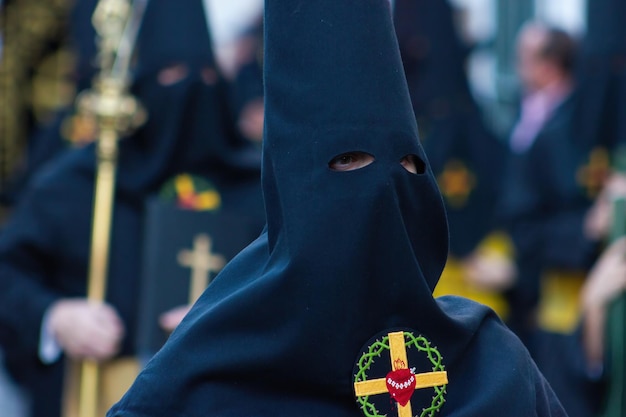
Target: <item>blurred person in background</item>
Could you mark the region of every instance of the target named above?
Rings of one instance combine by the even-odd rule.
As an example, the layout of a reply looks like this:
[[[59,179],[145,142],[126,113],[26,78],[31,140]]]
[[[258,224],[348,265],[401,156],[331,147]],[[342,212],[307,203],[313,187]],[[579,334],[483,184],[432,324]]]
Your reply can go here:
[[[420,129],[421,139],[445,201],[450,231],[450,255],[443,274],[436,290],[435,295],[453,294],[461,295],[490,306],[504,319],[508,314],[508,306],[501,293],[513,283],[515,275],[508,239],[494,219],[494,209],[500,190],[506,152],[505,144],[488,129],[478,106],[471,92],[466,71],[466,59],[470,49],[463,41],[455,24],[455,11],[448,1],[434,0],[395,0],[393,4],[395,29],[397,36],[413,109]]]
[[[598,411],[601,386],[589,375],[580,337],[580,295],[585,279],[601,248],[602,240],[598,233],[591,233],[587,223],[602,200],[596,200],[597,192],[605,186],[610,167],[600,159],[595,148],[604,138],[596,137],[594,141],[582,133],[581,126],[586,117],[575,73],[578,43],[564,31],[538,22],[530,22],[521,29],[518,39],[518,70],[523,90],[520,115],[511,135],[509,167],[500,207],[515,246],[519,278],[510,295],[512,313],[516,316],[512,327],[526,342],[538,365],[555,390],[570,416],[590,417]]]
[[[241,213],[257,226],[252,241],[265,222],[260,187],[260,147],[237,130],[246,101],[258,103],[260,87],[250,86],[251,94],[235,93],[236,74],[224,75],[215,55],[203,2],[198,0],[174,4],[164,0],[150,0],[140,29],[132,75],[131,91],[147,109],[147,122],[120,142],[106,303],[96,306],[85,299],[96,161],[94,143],[58,152],[33,173],[0,237],[0,330],[7,367],[31,397],[31,416],[36,417],[59,416],[65,358],[105,360],[122,355],[134,355],[145,200],[160,191],[164,183],[180,173],[188,173],[209,179],[220,193],[223,209]],[[60,122],[46,131],[51,142],[60,142]]]

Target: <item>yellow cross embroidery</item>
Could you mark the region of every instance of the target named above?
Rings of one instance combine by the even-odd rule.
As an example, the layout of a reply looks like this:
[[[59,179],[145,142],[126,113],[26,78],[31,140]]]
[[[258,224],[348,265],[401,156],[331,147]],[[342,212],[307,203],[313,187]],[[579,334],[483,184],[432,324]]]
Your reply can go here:
[[[174,185],[180,202],[184,203],[184,208],[192,208],[199,211],[204,210],[208,211],[215,210],[220,207],[221,201],[219,193],[215,190],[211,189],[200,192],[196,192],[193,178],[187,174],[181,174],[176,177]]]
[[[401,364],[408,368],[408,363],[407,354],[405,346],[404,331],[388,333],[389,338],[391,365],[393,371],[402,368],[396,367]],[[385,378],[377,379],[355,382],[355,393],[357,397],[389,393]],[[447,371],[440,371],[438,372],[432,372],[415,374],[416,381],[415,390],[420,389],[433,387],[448,384]],[[404,407],[398,403],[398,417],[413,417],[410,400]]]
[[[476,184],[475,176],[470,172],[462,161],[458,160],[452,160],[445,164],[445,169],[438,177],[438,183],[442,193],[450,205],[454,207],[462,207],[466,202],[469,196]]]
[[[89,115],[77,114],[69,117],[64,120],[61,128],[62,136],[76,146],[82,146],[94,141],[97,136],[97,124],[95,118]]]
[[[609,174],[610,168],[610,162],[608,153],[606,149],[602,147],[596,147],[590,154],[588,164],[579,168],[577,175],[577,182],[586,189],[589,198],[593,198],[597,195],[604,185],[604,183]]]

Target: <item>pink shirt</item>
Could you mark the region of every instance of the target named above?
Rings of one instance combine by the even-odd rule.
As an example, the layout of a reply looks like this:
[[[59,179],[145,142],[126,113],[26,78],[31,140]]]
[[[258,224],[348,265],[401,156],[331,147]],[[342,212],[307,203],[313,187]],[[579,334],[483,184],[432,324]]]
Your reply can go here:
[[[522,153],[529,149],[540,131],[553,114],[555,109],[564,101],[571,91],[571,87],[569,83],[558,83],[549,86],[526,95],[522,102],[520,118],[514,128],[511,136],[510,145],[511,150],[515,153]]]

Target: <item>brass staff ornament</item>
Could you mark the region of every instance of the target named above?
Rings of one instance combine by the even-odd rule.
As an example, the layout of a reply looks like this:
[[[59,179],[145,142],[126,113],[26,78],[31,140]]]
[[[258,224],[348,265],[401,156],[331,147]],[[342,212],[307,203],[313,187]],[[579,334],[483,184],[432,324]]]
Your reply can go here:
[[[137,99],[128,93],[128,72],[130,60],[146,1],[131,6],[128,0],[100,0],[95,10],[92,21],[99,37],[98,46],[98,56],[100,71],[93,83],[93,87],[76,97],[78,111],[95,119],[98,131],[97,142],[97,167],[95,183],[91,241],[87,291],[87,297],[90,302],[101,303],[105,300],[115,188],[118,145],[118,139],[129,134],[146,121],[146,114]],[[99,398],[100,364],[93,360],[85,360],[80,363],[80,389],[78,397],[78,412],[80,417],[98,417]],[[63,413],[67,417],[74,416],[75,405],[68,405]]]

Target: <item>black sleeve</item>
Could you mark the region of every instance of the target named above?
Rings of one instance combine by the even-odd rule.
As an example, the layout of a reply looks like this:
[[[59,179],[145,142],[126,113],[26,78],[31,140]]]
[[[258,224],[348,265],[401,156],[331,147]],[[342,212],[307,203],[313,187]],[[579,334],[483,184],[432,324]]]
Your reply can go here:
[[[11,216],[0,235],[0,326],[5,337],[5,349],[23,354],[38,354],[41,323],[46,310],[58,296],[46,283],[54,267],[55,259],[55,233],[48,203],[59,197],[42,189],[31,189],[24,197]]]

